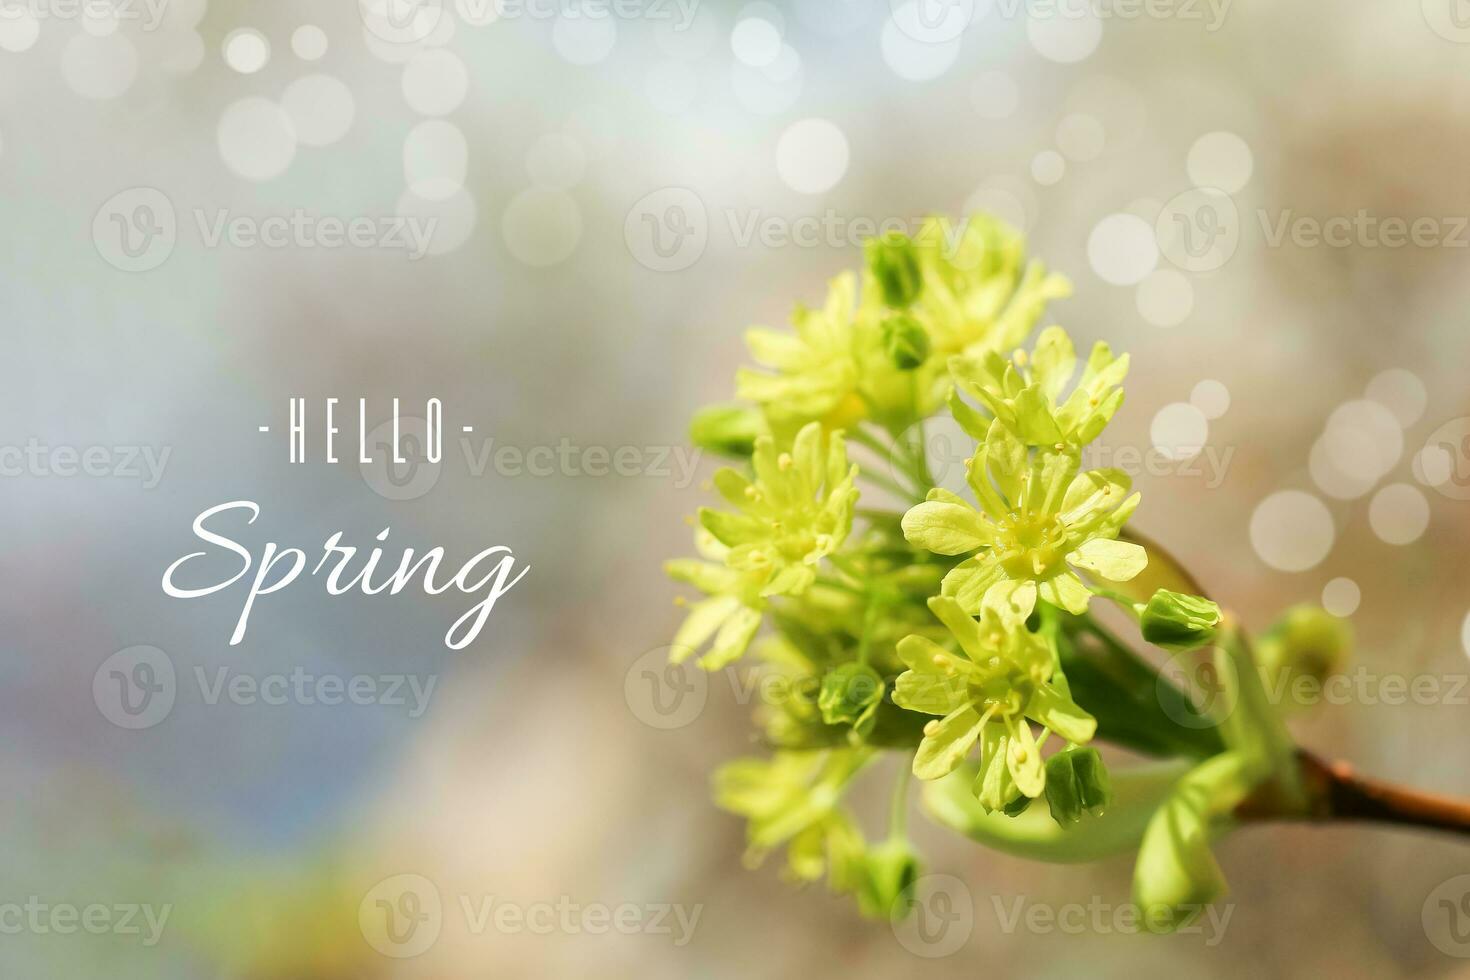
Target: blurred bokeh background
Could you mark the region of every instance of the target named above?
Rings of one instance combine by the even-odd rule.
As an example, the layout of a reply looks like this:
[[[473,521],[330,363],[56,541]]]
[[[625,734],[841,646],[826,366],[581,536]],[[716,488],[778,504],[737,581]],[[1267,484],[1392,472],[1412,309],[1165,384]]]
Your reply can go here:
[[[1074,280],[1076,294],[1049,314],[1085,343],[1103,337],[1135,357],[1126,406],[1108,433],[1109,452],[1133,453],[1142,528],[1166,543],[1252,627],[1265,627],[1291,602],[1322,602],[1354,625],[1363,686],[1293,723],[1303,743],[1379,776],[1467,794],[1470,447],[1470,249],[1470,27],[1456,0],[1388,4],[971,0],[550,0],[525,4],[0,0],[0,307],[7,381],[0,389],[0,644],[0,975],[18,978],[764,977],[1241,975],[1446,976],[1464,972],[1461,940],[1430,921],[1431,892],[1470,867],[1463,844],[1368,829],[1253,827],[1222,844],[1231,918],[1220,934],[1145,937],[1104,930],[1006,928],[1014,901],[1051,907],[1127,902],[1130,860],[1079,868],[1027,864],[921,829],[931,869],[963,880],[975,909],[961,946],[925,959],[844,902],[741,866],[742,824],[708,802],[708,772],[749,747],[748,705],[721,674],[677,720],[650,710],[640,671],[658,660],[680,617],[659,563],[690,549],[685,523],[717,462],[688,456],[684,425],[699,404],[729,398],[747,324],[780,324],[796,301],[815,303],[874,227],[987,209],[1025,229],[1033,253]],[[257,558],[268,541],[318,554],[332,532],[363,548],[390,526],[389,557],[442,544],[458,559],[500,543],[531,568],[466,650],[447,651],[440,636],[469,603],[458,593],[328,597],[315,577],[259,599],[244,643],[228,646],[243,587],[192,601],[164,596],[162,570],[197,546],[189,525],[202,509],[243,498],[261,505],[254,526],[231,525]],[[415,417],[430,396],[445,401],[446,453],[440,466],[357,465],[357,401],[379,437],[396,398]],[[340,398],[341,463],[287,461],[289,397]],[[361,704],[250,692],[294,676],[374,685]],[[420,944],[363,929],[380,899],[407,916],[441,902]],[[1434,679],[1433,697],[1385,697],[1384,677]],[[629,929],[585,927],[580,911],[627,907]],[[544,930],[513,918],[544,905],[578,910]],[[97,907],[93,931],[51,911]]]

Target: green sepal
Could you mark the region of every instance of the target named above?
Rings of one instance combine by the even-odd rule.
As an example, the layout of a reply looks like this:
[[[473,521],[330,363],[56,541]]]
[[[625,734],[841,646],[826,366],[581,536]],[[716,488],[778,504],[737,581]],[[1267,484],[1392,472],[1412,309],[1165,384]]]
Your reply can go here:
[[[710,405],[698,410],[691,421],[689,433],[692,443],[699,448],[735,459],[748,459],[753,453],[756,439],[763,433],[763,423],[758,410],[747,406],[735,405]]]
[[[1193,650],[1214,642],[1222,617],[1218,604],[1202,597],[1158,589],[1140,611],[1140,629],[1145,640],[1165,649],[1178,652]]]
[[[913,242],[904,234],[893,232],[868,240],[864,245],[869,270],[879,285],[886,305],[893,309],[902,310],[910,306],[918,297],[922,288],[921,273]]]
[[[1046,796],[1052,818],[1063,827],[1077,823],[1085,813],[1101,813],[1111,802],[1112,794],[1110,777],[1099,753],[1094,748],[1071,746],[1051,756],[1046,763]]]
[[[872,728],[878,704],[882,701],[884,690],[883,678],[874,670],[865,664],[853,662],[842,665],[824,675],[818,697],[818,707],[826,724],[833,725],[848,724],[863,735]]]

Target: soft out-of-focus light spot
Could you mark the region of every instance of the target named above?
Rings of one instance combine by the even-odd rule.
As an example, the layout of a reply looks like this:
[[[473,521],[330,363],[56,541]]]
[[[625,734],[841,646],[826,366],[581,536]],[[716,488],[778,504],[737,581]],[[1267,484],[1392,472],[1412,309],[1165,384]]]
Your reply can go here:
[[[328,48],[328,39],[326,33],[318,26],[309,24],[298,27],[292,36],[291,43],[293,51],[300,59],[307,61],[316,61],[324,56]]]
[[[452,112],[461,105],[468,92],[468,76],[464,63],[452,52],[436,49],[418,52],[405,64],[402,80],[402,89],[405,100],[412,109],[425,115],[438,116]]]
[[[674,114],[687,110],[698,95],[698,73],[688,62],[674,60],[665,60],[650,67],[645,77],[645,92],[651,104],[663,112]]]
[[[1145,321],[1156,327],[1173,327],[1183,322],[1192,311],[1194,303],[1194,289],[1188,278],[1176,270],[1166,268],[1153,271],[1138,285],[1135,300],[1138,311]]]
[[[1410,370],[1399,368],[1392,368],[1379,373],[1370,382],[1366,390],[1367,397],[1389,409],[1401,427],[1411,426],[1421,418],[1427,405],[1427,391],[1423,382]]]
[[[1066,170],[1066,163],[1062,155],[1053,150],[1046,150],[1039,153],[1032,159],[1030,168],[1033,179],[1038,183],[1044,186],[1054,185],[1064,177]]]
[[[849,163],[849,147],[845,136],[839,127],[826,119],[808,118],[792,123],[780,136],[776,149],[776,168],[781,179],[792,189],[804,194],[820,194],[835,186],[845,174]]]
[[[36,17],[22,5],[12,9],[7,9],[0,17],[0,49],[13,53],[21,53],[31,48],[39,37],[40,25]]]
[[[1345,472],[1334,463],[1324,436],[1315,442],[1309,454],[1308,467],[1312,480],[1321,491],[1336,499],[1349,500],[1360,498],[1372,489],[1378,478],[1377,473],[1369,473],[1366,477],[1360,473]]]
[[[1093,160],[1100,156],[1106,146],[1106,135],[1104,126],[1096,117],[1085,114],[1073,114],[1065,117],[1059,122],[1056,132],[1056,140],[1058,148],[1068,159],[1078,162],[1084,162]]]
[[[1354,614],[1361,603],[1361,590],[1354,580],[1344,577],[1331,579],[1324,587],[1322,594],[1322,604],[1326,611],[1340,618],[1345,618]]]
[[[794,55],[789,61],[784,54],[768,68],[756,68],[737,62],[731,67],[731,85],[740,104],[748,111],[762,115],[777,115],[787,111],[796,103],[804,84],[804,75],[799,58]]]
[[[160,46],[155,56],[156,62],[163,71],[179,75],[185,75],[198,69],[205,59],[206,47],[202,36],[194,30],[185,30],[181,32],[165,35],[160,41]]]
[[[1200,411],[1206,419],[1214,420],[1222,417],[1228,412],[1231,402],[1230,393],[1226,385],[1219,381],[1208,378],[1197,383],[1192,390],[1189,402]]]
[[[740,61],[753,67],[763,67],[772,63],[780,53],[783,37],[776,26],[765,18],[748,17],[737,22],[731,34],[730,42],[733,53]]]
[[[783,82],[789,81],[797,77],[802,69],[802,61],[798,52],[790,44],[783,44],[781,49],[776,58],[772,63],[764,68],[764,73],[774,81]]]
[[[686,22],[679,18],[665,18],[658,21],[652,28],[656,45],[665,56],[687,61],[695,61],[705,58],[714,47],[718,38],[717,18],[708,16],[694,16]]]
[[[1019,90],[1017,84],[1009,74],[999,71],[988,71],[976,77],[970,87],[971,100],[977,112],[984,118],[998,120],[1010,117],[1016,110],[1019,99]]]
[[[1203,135],[1194,142],[1187,156],[1186,171],[1192,183],[1199,187],[1212,187],[1232,194],[1246,185],[1254,169],[1253,154],[1245,141],[1233,133],[1218,131]]]
[[[223,56],[226,64],[235,71],[242,74],[253,74],[261,70],[269,63],[271,51],[269,41],[261,32],[252,28],[239,28],[226,35],[222,45]]]
[[[72,36],[63,49],[61,57],[61,69],[63,77],[72,90],[85,98],[103,100],[116,98],[125,93],[137,77],[139,60],[137,49],[128,36],[120,33],[99,37],[83,33]]]
[[[1411,466],[1415,479],[1426,486],[1439,487],[1446,483],[1455,472],[1455,455],[1446,446],[1429,444],[1425,446],[1415,454]]]
[[[97,5],[90,5],[83,8],[81,19],[82,28],[86,33],[99,37],[107,36],[116,32],[120,26],[119,19],[115,10],[105,6]],[[0,17],[6,16],[0,13]]]
[[[282,97],[282,107],[290,118],[298,140],[302,144],[315,147],[328,146],[342,139],[350,129],[355,116],[355,100],[349,88],[340,80],[332,76],[317,74],[298,79],[287,86]]]
[[[1175,460],[1187,460],[1199,455],[1208,439],[1208,422],[1204,414],[1192,404],[1177,402],[1165,406],[1156,413],[1150,427],[1150,436],[1154,448],[1167,458]]]
[[[258,97],[249,97],[235,102],[225,109],[218,124],[217,141],[222,158],[229,169],[240,176],[250,180],[261,181],[275,177],[288,168],[296,152],[297,140],[291,120],[283,109],[272,101]]]
[[[984,212],[995,216],[1022,231],[1030,230],[1038,212],[1037,200],[1029,185],[1023,181],[1007,175],[995,175],[984,180],[966,200],[963,209],[965,213]]]
[[[785,17],[780,6],[767,0],[756,0],[742,7],[736,20],[753,19],[765,20],[773,25],[783,38],[788,30]]]
[[[1027,36],[1033,48],[1044,58],[1059,63],[1074,63],[1085,59],[1095,51],[1101,39],[1103,28],[1102,22],[1090,5],[1058,4],[1043,11],[1039,8],[1028,17],[1026,28]]]
[[[446,198],[432,200],[422,197],[410,188],[400,197],[395,210],[399,216],[414,219],[432,228],[427,255],[441,255],[455,251],[468,241],[477,223],[478,209],[472,196],[463,188]]]
[[[1375,534],[1386,543],[1398,545],[1409,544],[1419,539],[1427,528],[1430,516],[1429,504],[1421,490],[1411,485],[1402,483],[1388,485],[1379,490],[1372,499],[1369,510],[1369,522]]]
[[[546,188],[563,190],[571,188],[581,181],[585,173],[587,161],[586,153],[575,138],[561,133],[552,133],[542,137],[527,151],[526,166],[531,179],[538,185]]]
[[[1334,542],[1335,531],[1331,516],[1326,507],[1317,497],[1303,491],[1289,490],[1273,493],[1260,503],[1252,515],[1249,532],[1253,548],[1262,561],[1272,568],[1286,572],[1301,572],[1316,566],[1326,557]]]
[[[574,17],[558,17],[553,27],[552,34],[553,46],[559,55],[571,64],[582,65],[595,64],[607,58],[616,44],[617,34],[615,21],[611,17],[591,18],[582,16]]]
[[[410,190],[423,199],[433,201],[449,199],[465,185],[468,162],[467,141],[462,131],[450,122],[439,119],[430,119],[420,123],[410,131],[406,139],[403,152],[405,180]]]
[[[1396,419],[1388,409],[1376,402],[1356,399],[1339,406],[1329,417],[1323,437],[1324,450],[1333,467],[1342,473],[1359,480],[1375,482],[1387,473],[1399,460],[1403,451],[1403,434]]]
[[[1089,263],[1095,273],[1105,281],[1115,285],[1134,285],[1144,280],[1156,267],[1159,255],[1153,230],[1146,222],[1134,215],[1118,213],[1105,217],[1094,227],[1088,239],[1087,248]]]
[[[613,150],[617,144],[618,126],[612,114],[601,104],[589,101],[572,111],[564,128],[568,134],[576,138],[590,157],[595,158],[605,156]]]
[[[583,225],[580,210],[574,200],[565,192],[543,188],[533,188],[520,193],[510,202],[502,219],[502,234],[508,248],[517,259],[530,266],[543,267],[560,263],[573,253],[582,236]]]
[[[884,61],[897,76],[910,81],[925,81],[940,77],[952,67],[959,54],[961,40],[958,36],[945,40],[924,40],[925,27],[918,0],[910,0],[893,11],[891,17],[884,23],[880,37],[880,45]]]

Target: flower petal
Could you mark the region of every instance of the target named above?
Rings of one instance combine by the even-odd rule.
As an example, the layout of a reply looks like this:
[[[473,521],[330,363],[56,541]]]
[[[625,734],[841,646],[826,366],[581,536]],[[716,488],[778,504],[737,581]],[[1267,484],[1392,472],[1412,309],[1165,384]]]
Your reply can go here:
[[[1032,798],[1040,796],[1045,787],[1045,772],[1043,760],[1027,721],[1023,718],[1015,724],[1006,753],[1007,768],[1017,787],[1025,795]]]
[[[1073,565],[1095,573],[1105,579],[1118,582],[1129,581],[1147,566],[1147,553],[1143,547],[1135,543],[1103,538],[1095,538],[1087,541],[1067,556],[1067,561]]]
[[[979,736],[983,723],[980,715],[972,708],[966,707],[941,720],[930,721],[925,727],[925,735],[914,757],[912,772],[921,779],[937,779],[950,773],[962,763]]]
[[[994,529],[972,508],[967,505],[936,501],[926,501],[912,507],[902,518],[902,528],[906,539],[912,544],[941,555],[955,555],[970,552],[989,545],[993,539]]]
[[[1053,684],[1043,684],[1037,688],[1026,709],[1026,715],[1068,741],[1080,744],[1089,741],[1095,734],[1097,725],[1096,720]]]
[[[762,616],[757,610],[742,606],[724,621],[711,650],[700,659],[699,665],[709,671],[719,670],[743,655],[761,624]]]
[[[718,596],[693,603],[689,606],[688,614],[672,639],[670,661],[677,664],[685,660],[702,646],[714,633],[740,606],[740,600],[734,596]]]
[[[1039,589],[1040,597],[1050,603],[1076,615],[1087,613],[1092,593],[1073,572],[1065,571],[1040,584]]]
[[[963,561],[943,576],[941,594],[955,598],[967,613],[978,614],[982,607],[984,596],[991,586],[1005,578],[1005,573],[998,560],[986,553]]]
[[[1100,520],[1122,503],[1131,485],[1131,478],[1122,469],[1106,468],[1084,472],[1074,478],[1063,499],[1059,519],[1070,528],[1085,528]]]

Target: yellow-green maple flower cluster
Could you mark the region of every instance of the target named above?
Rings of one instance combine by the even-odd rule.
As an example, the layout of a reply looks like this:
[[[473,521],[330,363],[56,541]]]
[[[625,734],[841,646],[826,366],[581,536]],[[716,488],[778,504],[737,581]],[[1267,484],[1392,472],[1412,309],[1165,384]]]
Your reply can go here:
[[[835,277],[820,308],[797,308],[790,333],[754,327],[746,338],[759,367],[739,369],[735,393],[751,406],[719,405],[700,411],[690,432],[699,446],[740,461],[710,481],[725,505],[699,510],[694,539],[699,557],[668,562],[669,575],[701,591],[674,637],[672,659],[718,670],[740,659],[767,625],[758,653],[758,716],[771,756],[738,759],[715,773],[718,804],[746,818],[751,864],[785,846],[788,876],[853,894],[866,915],[903,914],[919,866],[904,831],[909,773],[925,781],[929,815],[987,844],[1067,860],[1137,846],[1134,901],[1167,912],[1148,928],[1176,929],[1224,887],[1209,846],[1242,799],[1293,765],[1294,749],[1266,697],[1243,635],[1163,552],[1141,588],[1149,554],[1123,532],[1140,502],[1126,472],[1082,467],[1084,453],[1121,407],[1129,359],[1098,342],[1083,361],[1061,327],[1049,326],[1024,348],[1048,301],[1069,294],[1067,281],[1027,258],[1021,235],[996,220],[976,217],[957,228],[935,218],[912,237],[888,234],[865,244],[866,269]],[[1093,596],[1104,596],[1135,620],[1144,641],[1177,654],[1212,649],[1236,710],[1210,717],[1089,613]],[[1261,647],[1268,675],[1328,673],[1347,639],[1331,622],[1299,612],[1266,637]],[[884,750],[904,752],[886,839],[870,844],[843,794]],[[976,445],[966,464],[967,497],[932,485],[921,423],[946,408]],[[1117,792],[1093,737],[1188,764],[1121,772]],[[847,456],[849,443],[878,456],[879,465]]]
[[[1091,579],[1127,580],[1143,567],[1142,548],[1116,539],[1139,500],[1119,470],[1080,471],[1081,450],[1118,410],[1127,362],[1099,344],[1073,386],[1078,359],[1060,327],[1043,331],[1033,352],[1018,351],[1051,299],[1069,294],[1068,282],[1026,258],[1023,238],[999,221],[978,217],[957,229],[935,218],[914,237],[890,236],[868,243],[866,271],[834,278],[821,308],[797,308],[790,333],[754,327],[746,338],[759,367],[738,370],[735,393],[759,414],[728,405],[702,412],[697,429],[712,449],[750,461],[715,473],[712,484],[727,506],[700,510],[696,540],[703,559],[669,562],[669,574],[703,591],[674,638],[675,662],[704,650],[699,665],[716,670],[741,657],[765,621],[778,629],[763,651],[764,670],[804,684],[804,697],[765,707],[767,736],[779,748],[771,759],[740,759],[716,775],[716,800],[748,819],[752,859],[784,843],[794,876],[809,881],[826,870],[834,889],[857,892],[865,911],[880,913],[915,867],[900,834],[871,849],[838,800],[877,747],[913,746],[912,772],[924,780],[946,776],[979,747],[980,769],[973,789],[985,808],[1011,810],[1046,791],[1046,740],[1054,734],[1070,747],[1091,740],[1097,722],[1074,702],[1051,639],[1027,624],[1040,603],[1076,614],[1087,611]],[[946,406],[979,444],[967,472],[976,505],[938,488],[910,510],[853,530],[860,478],[896,489],[848,460],[844,429],[870,449]],[[915,483],[928,477],[913,459]]]

